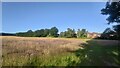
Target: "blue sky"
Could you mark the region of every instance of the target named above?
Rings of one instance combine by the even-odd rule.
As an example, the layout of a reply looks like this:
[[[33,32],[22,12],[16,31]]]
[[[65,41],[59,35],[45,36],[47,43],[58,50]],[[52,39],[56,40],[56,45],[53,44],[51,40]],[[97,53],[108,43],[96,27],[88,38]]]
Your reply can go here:
[[[68,28],[74,28],[75,30],[84,28],[88,30],[90,32],[102,32],[106,29],[105,28],[109,27],[106,20],[106,16],[100,14],[103,7],[105,7],[105,2],[5,2],[3,3],[2,4],[2,32],[8,32],[12,33],[25,31],[30,30],[30,29],[34,31],[35,30],[45,28],[50,28],[54,26],[56,26],[59,30],[59,32],[64,31]]]

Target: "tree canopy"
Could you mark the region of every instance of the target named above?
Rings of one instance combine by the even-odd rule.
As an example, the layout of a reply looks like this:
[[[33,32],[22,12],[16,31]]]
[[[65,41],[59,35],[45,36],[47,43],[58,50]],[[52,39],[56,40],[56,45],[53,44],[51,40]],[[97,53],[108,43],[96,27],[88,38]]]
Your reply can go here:
[[[118,2],[107,2],[105,8],[102,9],[101,12],[103,15],[109,15],[107,19],[106,19],[109,23],[107,24],[114,23],[112,22],[120,23],[120,1]]]
[[[56,27],[52,27],[50,30],[49,35],[55,37],[59,36],[58,35],[57,32],[58,34],[58,29]]]
[[[116,39],[119,39],[120,40],[120,1],[117,2],[107,2],[105,7],[106,7],[101,10],[101,12],[103,15],[109,15],[108,18],[106,19],[108,21],[108,24],[111,24],[111,23],[117,23],[116,25],[113,26],[113,31],[114,31],[114,34],[113,35],[116,36]],[[111,31],[110,32],[107,32],[107,34],[110,34]],[[103,32],[103,35],[106,34]],[[113,32],[112,33],[113,33]]]

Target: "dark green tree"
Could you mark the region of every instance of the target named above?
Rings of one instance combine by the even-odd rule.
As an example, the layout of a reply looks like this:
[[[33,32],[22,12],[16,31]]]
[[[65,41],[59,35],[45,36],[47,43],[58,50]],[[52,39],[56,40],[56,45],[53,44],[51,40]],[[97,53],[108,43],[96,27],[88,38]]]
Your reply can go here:
[[[50,30],[49,36],[53,37],[57,37],[58,35],[58,29],[56,27],[52,27]]]
[[[49,34],[50,33],[50,29],[45,29],[44,32],[44,37],[47,37]]]
[[[108,24],[115,22],[120,23],[120,1],[118,2],[107,2],[105,8],[102,9],[101,12],[103,15],[109,15],[109,17],[107,19],[109,23]]]
[[[120,30],[119,32],[120,28],[119,29],[120,21],[120,1],[116,2],[107,2],[105,8],[102,9],[101,12],[103,15],[109,15],[107,19],[106,19],[108,22],[108,24],[113,23],[117,23],[117,25],[113,26],[113,28],[117,35],[117,37],[120,41]]]
[[[34,37],[41,37],[41,35],[40,30],[36,30],[34,33]]]
[[[31,30],[29,30],[24,34],[28,37],[33,37],[34,36],[34,32]]]
[[[81,32],[81,38],[86,38],[87,37],[87,33],[86,29],[82,29]]]
[[[71,38],[76,37],[76,34],[74,29],[72,29],[68,28],[66,32],[65,33],[65,34],[67,38]]]

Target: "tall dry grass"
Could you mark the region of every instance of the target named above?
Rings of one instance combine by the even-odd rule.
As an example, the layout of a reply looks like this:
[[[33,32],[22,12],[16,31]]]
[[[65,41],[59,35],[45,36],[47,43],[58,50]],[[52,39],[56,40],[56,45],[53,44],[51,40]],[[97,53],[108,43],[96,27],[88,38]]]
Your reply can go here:
[[[3,48],[2,46],[3,50],[3,55],[6,54],[20,53],[29,54],[39,55],[44,54],[56,53],[61,52],[66,52],[68,50],[75,50],[79,48],[79,44],[82,43],[80,40],[70,40],[66,39],[52,38],[32,38],[16,37],[2,37],[2,42]]]
[[[39,38],[23,37],[13,37],[15,36],[11,37],[13,36],[6,37],[8,36],[4,36],[2,37],[0,37],[1,38],[2,38],[2,53],[3,61],[3,65],[11,65],[9,64],[13,65],[11,64],[16,65],[21,65],[26,63],[31,60],[29,59],[36,56],[41,56],[50,55],[52,56],[60,54],[67,52],[75,51],[76,50],[80,48],[79,44],[83,42],[77,39],[70,39],[54,38]],[[14,63],[11,63],[12,62]]]
[[[91,40],[89,39],[75,39],[71,38],[73,39],[66,38],[68,39],[64,38],[46,38],[30,37],[22,37],[8,36],[10,37],[6,36],[0,36],[0,39],[2,39],[2,58],[3,60],[2,65],[5,66],[23,66],[32,60],[32,58],[36,57],[40,57],[53,56],[63,54],[70,53],[75,51],[83,47],[81,46],[83,43],[88,44],[86,43],[90,44],[87,41]],[[98,44],[105,45],[114,45],[112,44],[116,45],[118,41],[98,40],[92,40],[94,41]],[[43,59],[45,59],[44,57]]]

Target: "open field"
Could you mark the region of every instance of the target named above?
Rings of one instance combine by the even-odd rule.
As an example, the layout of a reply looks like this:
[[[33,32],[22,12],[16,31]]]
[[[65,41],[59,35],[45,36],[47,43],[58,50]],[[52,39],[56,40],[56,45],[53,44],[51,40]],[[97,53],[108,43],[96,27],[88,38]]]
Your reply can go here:
[[[2,40],[2,58],[3,60],[2,65],[5,66],[116,66],[120,65],[120,61],[118,60],[118,56],[120,52],[118,49],[119,45],[120,45],[118,41],[114,40],[98,40],[86,39],[62,38],[44,38],[26,37],[20,37],[10,36],[8,37],[6,36],[0,37]]]

